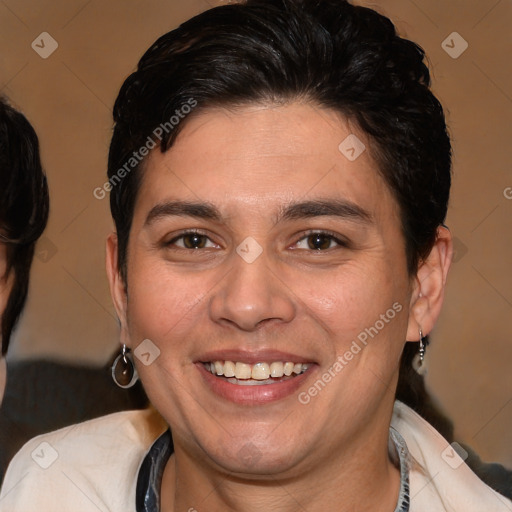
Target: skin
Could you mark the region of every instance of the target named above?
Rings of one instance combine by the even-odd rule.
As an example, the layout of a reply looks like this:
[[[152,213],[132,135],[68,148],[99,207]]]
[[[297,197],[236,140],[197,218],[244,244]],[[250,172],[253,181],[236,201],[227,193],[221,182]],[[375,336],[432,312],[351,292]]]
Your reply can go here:
[[[136,203],[128,249],[127,288],[117,269],[117,240],[114,233],[107,240],[107,266],[113,299],[121,322],[121,341],[135,349],[143,339],[150,339],[162,353],[149,367],[137,362],[139,375],[152,402],[171,427],[176,450],[166,466],[162,486],[162,510],[295,511],[301,506],[312,512],[335,508],[340,511],[395,510],[400,476],[388,457],[387,444],[401,353],[406,340],[418,341],[420,325],[424,335],[430,332],[439,314],[452,251],[450,232],[440,227],[436,245],[415,276],[409,276],[397,205],[371,156],[372,145],[365,135],[335,112],[297,103],[284,106],[250,106],[229,110],[209,110],[188,119],[174,146],[166,153],[155,151],[149,156]],[[206,385],[194,363],[205,351],[232,348],[254,351],[272,349],[288,352],[315,363],[297,393],[267,404],[238,404],[221,398]],[[371,326],[397,301],[403,308],[307,406],[297,400],[298,393],[306,390],[345,353],[361,331]],[[292,202],[339,200],[353,203],[368,213],[368,219],[331,215],[286,219],[279,216]],[[163,214],[148,224],[147,215],[156,205],[175,200],[209,203],[218,209],[220,216],[217,220]],[[354,132],[368,149],[352,163],[337,149],[341,141]],[[235,250],[248,237],[254,237],[264,252],[250,265]],[[324,237],[321,250],[308,248],[310,230],[330,233],[349,243],[345,246]],[[204,248],[186,249],[183,238],[169,244],[188,229],[197,229],[208,238],[199,238]]]

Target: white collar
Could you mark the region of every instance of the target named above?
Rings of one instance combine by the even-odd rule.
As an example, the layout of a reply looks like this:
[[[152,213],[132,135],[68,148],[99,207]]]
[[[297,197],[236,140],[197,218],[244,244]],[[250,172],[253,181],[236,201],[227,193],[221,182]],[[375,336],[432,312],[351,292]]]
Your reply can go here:
[[[489,487],[477,477],[464,462],[457,452],[431,425],[405,404],[396,400],[391,424],[404,438],[411,456],[410,481],[411,512],[512,512],[512,502]]]

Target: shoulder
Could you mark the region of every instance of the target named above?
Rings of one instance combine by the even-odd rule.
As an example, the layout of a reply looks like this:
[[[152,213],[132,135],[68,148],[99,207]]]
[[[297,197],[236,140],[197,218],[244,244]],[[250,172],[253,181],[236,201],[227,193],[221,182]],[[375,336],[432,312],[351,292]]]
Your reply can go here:
[[[135,498],[135,486],[139,467],[145,454],[155,440],[167,427],[163,419],[152,409],[137,411],[127,411],[113,414],[61,429],[35,438],[26,443],[11,462],[7,471],[0,496],[0,512],[28,511],[35,508],[54,512],[90,510],[92,503],[100,510],[120,509],[127,511],[134,510]]]
[[[394,408],[391,426],[397,430],[405,440],[410,456],[410,474],[411,506],[414,502],[414,510],[430,512],[434,510],[476,512],[487,510],[496,512],[512,510],[512,502],[489,487],[474,473],[464,461],[467,455],[457,443],[449,444],[434,427],[403,403],[396,401]]]

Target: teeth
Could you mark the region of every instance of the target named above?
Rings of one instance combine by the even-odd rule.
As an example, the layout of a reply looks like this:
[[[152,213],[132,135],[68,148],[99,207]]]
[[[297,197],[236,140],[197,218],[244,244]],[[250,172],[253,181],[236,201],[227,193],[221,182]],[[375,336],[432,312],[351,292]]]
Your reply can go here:
[[[250,379],[251,377],[252,372],[251,365],[239,362],[237,362],[235,366],[235,377],[238,379]]]
[[[270,366],[270,376],[276,378],[282,377],[284,374],[283,366],[284,368],[284,366],[282,362],[272,362]]]
[[[214,364],[215,372],[218,376],[223,375],[224,367],[224,366],[221,361],[216,361]]]
[[[230,361],[226,361],[224,364],[223,373],[224,376],[229,378],[235,376],[235,363],[234,363]]]
[[[284,376],[288,377],[293,375],[298,375],[305,372],[309,368],[309,364],[304,363],[282,362],[271,362],[273,363],[260,362],[253,365],[241,362],[224,361],[215,361],[213,362],[204,363],[204,367],[214,375],[227,377],[230,381],[242,380],[247,381],[247,384],[253,383],[251,381],[265,381],[265,383],[272,383],[272,378],[276,379]]]
[[[258,363],[253,366],[252,371],[252,379],[257,380],[265,380],[269,378],[270,374],[270,368],[268,364],[266,363]]]
[[[293,373],[294,365],[295,367],[294,363],[290,362],[286,362],[284,365],[284,375],[289,376]]]

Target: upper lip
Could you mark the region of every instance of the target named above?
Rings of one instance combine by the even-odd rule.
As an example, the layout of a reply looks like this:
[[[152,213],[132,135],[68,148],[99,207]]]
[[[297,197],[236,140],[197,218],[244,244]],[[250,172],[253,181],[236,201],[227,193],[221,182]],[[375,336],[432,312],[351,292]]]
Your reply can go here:
[[[236,349],[225,349],[207,352],[201,355],[197,358],[196,362],[205,362],[224,361],[243,362],[249,364],[254,364],[262,362],[282,362],[305,363],[311,363],[315,361],[306,356],[273,350],[254,350],[252,351]]]

